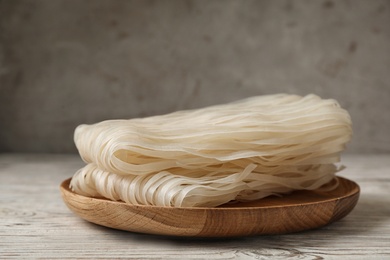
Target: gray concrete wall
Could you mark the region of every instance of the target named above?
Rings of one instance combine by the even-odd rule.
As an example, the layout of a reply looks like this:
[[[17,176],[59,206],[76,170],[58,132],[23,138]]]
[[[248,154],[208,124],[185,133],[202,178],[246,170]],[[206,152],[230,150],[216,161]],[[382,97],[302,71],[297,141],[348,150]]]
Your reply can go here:
[[[352,114],[355,135],[348,152],[390,152],[390,1],[381,0],[299,1],[276,0],[254,1],[138,1],[13,0],[0,0],[0,152],[75,152],[72,137],[74,128],[80,123],[92,123],[106,119],[140,117],[230,101],[254,95],[284,92],[302,94],[315,93],[325,98],[335,98]]]

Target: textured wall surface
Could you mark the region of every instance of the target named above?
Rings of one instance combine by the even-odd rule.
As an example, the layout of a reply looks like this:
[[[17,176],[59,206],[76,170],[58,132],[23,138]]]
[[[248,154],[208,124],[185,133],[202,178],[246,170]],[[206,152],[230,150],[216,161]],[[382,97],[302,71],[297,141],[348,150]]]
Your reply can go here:
[[[390,1],[381,0],[299,1],[270,0],[258,1],[92,1],[59,0],[15,1],[0,0],[0,151],[29,152],[74,152],[73,131],[79,123],[92,123],[106,119],[140,117],[230,101],[254,95],[284,92],[300,94],[315,93],[325,98],[335,98],[352,114],[355,136],[348,152],[390,152]]]

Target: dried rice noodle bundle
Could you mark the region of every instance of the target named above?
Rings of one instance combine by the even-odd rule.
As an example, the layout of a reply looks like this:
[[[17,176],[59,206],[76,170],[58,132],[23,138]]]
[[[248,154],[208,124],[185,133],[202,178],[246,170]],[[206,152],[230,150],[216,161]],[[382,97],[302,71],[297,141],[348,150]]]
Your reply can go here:
[[[340,152],[343,151],[352,134],[350,115],[334,100],[324,100],[314,95],[302,96],[279,94],[250,98],[227,104],[186,111],[180,111],[164,115],[126,120],[111,120],[91,125],[80,125],[75,132],[75,142],[81,156],[89,165],[78,172],[73,179],[71,185],[76,192],[93,196],[102,196],[135,204],[182,206],[216,206],[233,199],[238,200],[258,199],[273,194],[279,194],[298,189],[314,189],[332,180],[337,170],[333,163],[338,162]],[[160,194],[151,200],[137,199],[129,199],[128,193],[136,190],[147,193]],[[149,178],[162,186],[147,185],[148,189],[141,185],[145,181],[150,184]],[[100,185],[107,185],[116,191],[116,195],[111,191]],[[78,176],[82,173],[90,177],[83,180]],[[181,190],[188,191],[185,196],[181,195]],[[232,176],[242,176],[239,181]],[[163,193],[149,189],[165,190]],[[170,199],[159,197],[166,194]],[[130,191],[122,187],[132,187]],[[232,183],[224,183],[229,179]],[[225,184],[220,187],[220,181]],[[168,186],[172,191],[166,191]],[[248,175],[248,166],[251,170]]]
[[[286,167],[285,172],[280,172],[276,175],[268,174],[260,174],[252,171],[256,168],[256,164],[250,164],[240,172],[221,176],[211,173],[207,176],[197,177],[188,177],[192,174],[182,175],[173,174],[167,171],[163,171],[156,174],[132,175],[119,175],[99,169],[95,164],[91,163],[78,171],[72,178],[71,187],[75,192],[85,196],[107,198],[116,201],[124,201],[131,204],[183,207],[213,207],[233,201],[247,201],[260,199],[271,195],[291,192],[292,190],[316,189],[332,180],[336,169],[334,165],[321,165],[306,167],[296,167],[293,171],[293,176]],[[332,189],[338,183],[334,182],[328,189]]]

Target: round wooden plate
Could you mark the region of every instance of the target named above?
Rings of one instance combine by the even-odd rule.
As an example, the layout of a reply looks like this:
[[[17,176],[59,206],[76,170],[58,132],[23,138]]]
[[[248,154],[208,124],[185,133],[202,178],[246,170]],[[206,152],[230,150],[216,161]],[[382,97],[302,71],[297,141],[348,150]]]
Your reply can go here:
[[[358,200],[360,190],[357,184],[347,179],[338,177],[339,185],[337,189],[326,192],[320,190],[310,191],[297,191],[282,197],[272,196],[253,202],[229,204],[214,208],[181,208],[135,205],[103,199],[86,197],[72,192],[69,188],[70,179],[65,180],[60,187],[63,199],[66,204],[71,210],[82,218],[96,224],[117,229],[142,233],[178,236],[199,237],[228,237],[267,234],[282,234],[318,228],[345,217],[355,206]]]

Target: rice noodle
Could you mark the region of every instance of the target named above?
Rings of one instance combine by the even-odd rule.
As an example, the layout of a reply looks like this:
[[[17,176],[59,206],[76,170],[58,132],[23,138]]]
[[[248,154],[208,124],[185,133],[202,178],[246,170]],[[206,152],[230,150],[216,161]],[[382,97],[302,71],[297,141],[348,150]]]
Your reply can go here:
[[[350,115],[334,100],[324,100],[314,95],[302,97],[295,95],[280,94],[254,97],[227,104],[213,106],[194,110],[180,111],[164,115],[126,120],[110,120],[91,125],[81,125],[75,129],[75,142],[81,156],[87,164],[74,175],[71,182],[71,188],[77,193],[93,197],[103,197],[135,204],[182,207],[214,207],[236,199],[241,201],[259,199],[274,194],[282,194],[301,189],[316,189],[331,181],[338,170],[334,163],[338,162],[340,153],[345,149],[345,144],[350,140],[352,133]]]

